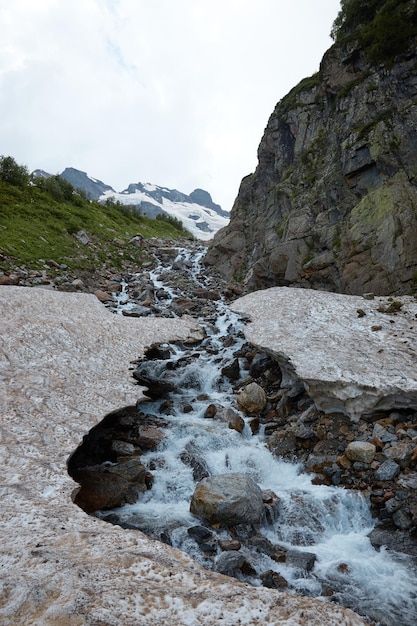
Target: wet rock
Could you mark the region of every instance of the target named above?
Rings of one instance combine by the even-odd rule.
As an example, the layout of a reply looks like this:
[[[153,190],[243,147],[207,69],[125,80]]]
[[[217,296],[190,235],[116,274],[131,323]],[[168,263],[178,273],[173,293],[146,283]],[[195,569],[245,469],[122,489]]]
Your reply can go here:
[[[144,306],[139,306],[137,305],[129,309],[123,309],[122,311],[122,315],[126,317],[140,317],[147,316],[151,314],[151,310],[148,307]]]
[[[137,370],[133,372],[133,376],[137,381],[141,385],[145,386],[148,389],[144,393],[148,396],[153,399],[161,398],[172,392],[176,391],[176,386],[172,383],[166,380],[153,378],[142,372],[139,367]]]
[[[203,526],[194,526],[187,529],[187,533],[199,544],[207,541],[212,539],[214,535],[212,531],[207,528]]]
[[[142,424],[139,428],[139,434],[135,438],[134,443],[139,446],[141,450],[146,451],[150,450],[154,451],[164,438],[164,433],[160,429],[148,426],[142,426]]]
[[[296,439],[295,435],[291,432],[282,432],[276,431],[270,438],[268,442],[268,448],[278,457],[288,458],[290,456],[294,455],[297,445]]]
[[[77,470],[76,480],[81,486],[73,492],[73,502],[88,513],[118,507],[125,503],[132,503],[137,500],[139,493],[147,490],[146,481],[146,470],[142,463],[135,458],[116,465],[104,464]]]
[[[276,562],[286,562],[287,555],[287,551],[283,548],[275,545],[263,536],[259,535],[256,535],[248,539],[247,545],[253,548],[258,552],[266,555],[270,558]]]
[[[407,508],[403,507],[393,513],[392,519],[396,527],[401,530],[409,530],[415,526],[413,522],[412,516]]]
[[[145,354],[146,358],[150,360],[166,360],[170,359],[171,355],[171,351],[169,346],[153,346],[147,350]]]
[[[191,442],[186,445],[184,451],[180,455],[180,460],[186,465],[192,468],[194,481],[200,481],[204,478],[208,477],[210,473],[207,465],[200,450]]]
[[[230,408],[228,408],[226,414],[226,420],[227,418],[229,428],[241,433],[244,429],[245,423],[243,419],[237,412]]]
[[[257,353],[252,360],[249,369],[249,373],[252,378],[257,378],[263,374],[272,364],[272,360],[269,354],[263,353]]]
[[[297,568],[308,572],[312,570],[315,564],[316,560],[316,555],[313,553],[305,552],[301,552],[291,550],[287,552],[286,562],[290,565]]]
[[[395,531],[378,526],[369,534],[369,539],[374,547],[379,548],[383,546],[390,550],[410,555],[417,558],[417,538],[410,535],[410,533],[406,531],[396,530]]]
[[[241,524],[257,524],[261,521],[263,510],[262,492],[256,483],[248,476],[241,474],[223,474],[203,479],[197,486],[192,497],[190,508],[191,513],[207,521],[211,524],[220,524],[231,527]]]
[[[259,576],[262,582],[262,586],[273,589],[286,589],[288,586],[288,581],[282,576],[277,572],[272,571],[274,570],[269,570],[264,572]]]
[[[204,418],[213,418],[215,417],[217,412],[217,408],[214,404],[210,404],[206,409],[204,413]]]
[[[400,472],[400,467],[395,461],[391,460],[387,460],[381,464],[379,468],[375,472],[374,477],[376,481],[389,481],[396,477]]]
[[[240,551],[225,551],[218,556],[215,562],[215,570],[223,574],[237,578],[241,575],[255,575],[256,571]]]
[[[353,441],[346,446],[345,453],[346,457],[351,461],[356,461],[364,463],[371,463],[375,457],[376,449],[375,445],[367,442],[361,441]]]
[[[234,359],[234,360],[231,364],[226,366],[222,368],[222,374],[227,377],[230,381],[234,382],[238,380],[240,376],[240,368],[238,359]]]
[[[266,522],[270,524],[274,523],[277,519],[279,514],[279,508],[280,498],[273,491],[268,489],[262,491],[262,498],[264,505],[264,510]]]
[[[245,413],[250,414],[261,412],[265,407],[267,400],[265,391],[259,384],[252,382],[245,387],[240,393],[237,398],[237,401],[240,407]]]

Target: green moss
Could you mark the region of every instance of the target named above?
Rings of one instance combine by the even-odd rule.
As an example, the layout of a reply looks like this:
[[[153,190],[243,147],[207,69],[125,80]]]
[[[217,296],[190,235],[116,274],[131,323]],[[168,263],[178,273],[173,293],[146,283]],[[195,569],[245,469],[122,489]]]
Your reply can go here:
[[[364,141],[368,140],[369,135],[375,128],[378,124],[382,122],[388,126],[392,129],[393,124],[392,123],[393,109],[388,109],[380,113],[372,120],[363,126],[360,127],[354,130],[357,134],[357,141]]]
[[[303,104],[298,102],[298,97],[302,92],[309,91],[321,84],[321,72],[317,72],[309,77],[307,77],[300,81],[280,102],[278,106],[281,112],[287,112],[299,106],[304,106]]]

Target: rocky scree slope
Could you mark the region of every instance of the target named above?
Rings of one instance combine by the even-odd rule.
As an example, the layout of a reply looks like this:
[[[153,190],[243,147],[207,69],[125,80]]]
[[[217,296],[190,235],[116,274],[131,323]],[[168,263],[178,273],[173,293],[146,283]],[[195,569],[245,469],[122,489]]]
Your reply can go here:
[[[291,285],[354,294],[373,292],[377,295],[414,292],[417,280],[417,145],[415,138],[417,119],[417,64],[416,39],[412,38],[407,50],[387,64],[371,65],[359,43],[351,39],[334,44],[325,54],[318,73],[302,81],[278,103],[270,118],[258,150],[258,165],[254,173],[244,178],[232,210],[230,223],[215,235],[205,260],[228,280],[244,282],[248,291],[275,286]]]

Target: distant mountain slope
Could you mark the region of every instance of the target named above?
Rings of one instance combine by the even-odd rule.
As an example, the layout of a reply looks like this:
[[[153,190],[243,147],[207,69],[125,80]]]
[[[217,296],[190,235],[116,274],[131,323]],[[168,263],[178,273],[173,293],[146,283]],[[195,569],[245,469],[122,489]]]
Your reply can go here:
[[[137,206],[144,215],[154,218],[159,214],[165,214],[170,215],[182,221],[184,227],[198,239],[207,240],[211,239],[217,231],[228,223],[229,213],[223,210],[220,205],[214,203],[209,193],[202,189],[196,189],[188,195],[177,190],[159,186],[148,183],[144,184],[140,182],[131,184],[121,192],[117,192],[110,186],[97,179],[91,177],[85,172],[72,168],[67,168],[59,175],[68,181],[77,189],[83,190],[90,199],[94,199],[104,202],[109,198],[122,202],[123,204]],[[36,176],[47,177],[52,176],[45,171],[37,169],[32,174]]]
[[[129,185],[127,189],[119,193],[107,192],[99,199],[103,201],[108,197],[112,197],[125,204],[138,206],[143,213],[154,218],[159,213],[169,214],[181,220],[185,228],[197,238],[205,240],[211,239],[216,232],[228,223],[228,213],[222,210],[220,206],[213,203],[210,194],[203,190],[195,190],[189,196],[181,192],[152,184],[139,182]]]
[[[82,189],[87,195],[91,199],[99,200],[102,195],[108,192],[114,192],[113,188],[99,180],[88,176],[86,172],[81,171],[71,167],[64,170],[60,175],[73,185],[77,189]]]

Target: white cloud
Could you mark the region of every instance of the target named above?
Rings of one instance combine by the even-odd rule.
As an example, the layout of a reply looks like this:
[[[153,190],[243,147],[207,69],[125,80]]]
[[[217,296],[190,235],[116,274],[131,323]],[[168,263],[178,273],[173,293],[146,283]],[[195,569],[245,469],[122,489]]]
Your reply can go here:
[[[0,9],[0,154],[11,154],[20,163],[57,173],[67,166],[80,168],[120,190],[133,181],[152,182],[189,192],[196,187],[205,187],[224,208],[230,208],[242,177],[256,167],[256,150],[269,116],[278,100],[303,77],[317,70],[322,55],[331,42],[327,34],[339,9],[339,0],[295,0],[291,3],[274,0],[126,0],[15,0]]]

